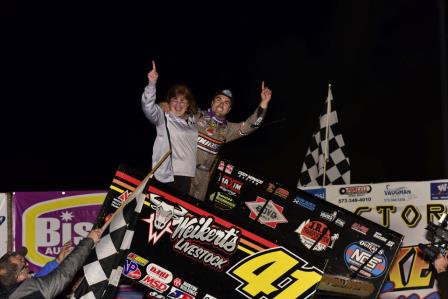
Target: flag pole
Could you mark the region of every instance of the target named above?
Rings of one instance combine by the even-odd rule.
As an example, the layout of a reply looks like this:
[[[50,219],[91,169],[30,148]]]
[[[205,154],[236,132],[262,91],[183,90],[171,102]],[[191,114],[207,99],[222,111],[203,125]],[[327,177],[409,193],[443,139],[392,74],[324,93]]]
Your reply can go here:
[[[160,159],[157,163],[135,189],[130,195],[126,201],[122,202],[121,206],[117,209],[111,217],[105,222],[101,228],[102,233],[107,228],[115,217],[133,198],[139,191],[144,191],[140,189],[145,188],[145,187],[148,181],[152,178],[154,174],[161,165],[168,157],[171,153],[171,149],[169,149]]]
[[[324,162],[323,181],[323,186],[325,186],[326,180],[326,169],[327,163],[329,159],[328,155],[329,155],[328,145],[329,125],[329,121],[331,109],[331,101],[332,97],[331,88],[331,82],[328,86],[327,104],[326,121],[325,139],[324,146]]]

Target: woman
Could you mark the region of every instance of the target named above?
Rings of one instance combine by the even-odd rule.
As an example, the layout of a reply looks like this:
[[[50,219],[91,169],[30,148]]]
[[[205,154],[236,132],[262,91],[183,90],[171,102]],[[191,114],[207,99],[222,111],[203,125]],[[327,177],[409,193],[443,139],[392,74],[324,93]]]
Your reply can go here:
[[[159,168],[155,174],[155,178],[159,181],[165,183],[182,192],[188,194],[192,177],[195,175],[197,143],[198,131],[196,125],[195,115],[197,111],[197,106],[190,88],[185,85],[180,84],[172,86],[168,92],[166,101],[169,103],[169,112],[165,113],[155,102],[156,98],[156,84],[158,77],[155,64],[153,60],[153,68],[148,74],[148,84],[142,96],[142,105],[144,113],[148,120],[156,126],[157,134],[153,148],[152,163],[153,167],[170,148],[172,152],[171,155]]]

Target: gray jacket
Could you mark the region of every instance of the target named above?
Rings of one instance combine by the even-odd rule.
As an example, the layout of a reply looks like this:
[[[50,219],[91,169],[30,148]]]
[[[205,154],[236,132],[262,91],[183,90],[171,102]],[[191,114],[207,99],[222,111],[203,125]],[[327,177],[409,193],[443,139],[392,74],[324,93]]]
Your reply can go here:
[[[180,118],[170,113],[164,113],[162,109],[155,103],[156,97],[156,88],[154,84],[149,83],[146,87],[142,96],[142,108],[144,113],[148,120],[156,126],[157,135],[153,146],[152,165],[154,166],[160,159],[170,148],[167,130],[168,126],[171,143],[172,154],[159,168],[155,174],[156,179],[162,182],[174,182],[174,175],[191,177],[195,176],[197,145],[198,131],[195,118],[191,116],[186,119]]]
[[[53,298],[65,289],[72,280],[79,269],[83,266],[85,261],[94,245],[94,241],[90,238],[86,238],[81,241],[71,254],[67,256],[63,262],[53,271],[47,275],[42,277],[28,279],[23,282],[9,295],[9,299],[17,299],[26,297],[29,298],[43,298],[48,299]]]

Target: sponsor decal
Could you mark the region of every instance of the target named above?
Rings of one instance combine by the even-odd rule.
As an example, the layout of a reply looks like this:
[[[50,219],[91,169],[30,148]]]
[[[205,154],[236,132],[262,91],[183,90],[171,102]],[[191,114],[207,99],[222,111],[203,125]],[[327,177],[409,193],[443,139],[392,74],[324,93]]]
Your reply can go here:
[[[240,181],[232,178],[226,175],[222,175],[219,180],[220,182],[220,189],[227,192],[231,195],[235,195],[240,194],[243,183]]]
[[[269,183],[266,191],[273,194],[278,196],[286,200],[289,195],[289,191],[283,188],[279,187],[278,187],[274,184],[273,183]]]
[[[245,202],[246,206],[251,210],[249,217],[250,219],[255,220],[260,212],[263,211],[258,219],[259,222],[267,226],[275,229],[278,223],[286,223],[288,222],[282,213],[283,207],[269,200],[266,205],[266,199],[259,197],[257,197],[255,201]]]
[[[239,178],[248,182],[256,186],[263,184],[264,181],[253,176],[242,171],[238,171],[237,175],[238,177]]]
[[[241,284],[235,289],[243,296],[247,298],[312,298],[317,284],[321,279],[323,273],[318,269],[309,265],[307,261],[282,247],[277,247],[270,249],[258,252],[243,259],[230,268],[226,273]]]
[[[179,299],[195,299],[195,297],[173,286],[172,286],[167,296],[168,298]]]
[[[194,296],[197,296],[198,291],[198,287],[195,286],[185,281],[180,285],[180,289]]]
[[[156,212],[151,214],[149,218],[141,220],[148,223],[148,244],[154,244],[166,233],[171,235],[171,240],[175,251],[190,258],[215,270],[220,271],[228,264],[229,259],[215,252],[219,250],[226,255],[233,254],[239,242],[240,236],[240,230],[234,227],[223,229],[216,225],[212,217],[196,217],[192,215],[187,215],[188,211],[181,206],[176,207],[163,201],[161,196],[150,193],[151,206]],[[143,284],[150,283],[146,278]],[[156,281],[161,281],[159,276]],[[211,249],[206,248],[208,245]]]
[[[146,267],[146,271],[148,275],[154,277],[160,281],[165,283],[168,284],[173,280],[173,276],[171,272],[164,268],[156,264],[152,263],[151,263]]]
[[[206,294],[203,299],[219,299],[209,294]]]
[[[126,276],[132,279],[136,280],[141,278],[141,272],[138,266],[138,264],[128,259],[126,259],[123,269],[123,271],[122,273]]]
[[[431,193],[431,200],[444,200],[448,199],[448,182],[439,182],[435,183],[431,183],[430,185]]]
[[[126,191],[122,193],[117,197],[119,198],[113,198],[111,204],[111,206],[118,209],[121,206],[122,202],[126,201],[130,195],[131,194],[127,189]]]
[[[339,189],[339,193],[342,195],[351,196],[363,196],[371,192],[372,188],[370,185],[360,185],[358,186],[351,186],[343,187]]]
[[[302,190],[308,193],[324,200],[326,200],[326,189],[324,188],[318,188],[314,189],[310,189]]]
[[[224,170],[225,162],[221,160],[219,163],[218,168],[219,171],[223,171]]]
[[[366,235],[369,230],[369,228],[367,228],[367,227],[355,222],[355,223],[352,224],[351,229],[360,233],[364,235]]]
[[[144,218],[141,220],[149,224],[148,237],[148,243],[156,244],[165,233],[172,233],[171,227],[177,225],[178,221],[181,221],[180,217],[185,215],[189,212],[181,206],[175,206],[164,202],[160,196],[151,193],[150,198],[151,208],[155,210],[155,213],[151,213],[150,218]]]
[[[234,166],[230,164],[228,164],[225,168],[224,173],[225,171],[225,173],[230,175],[232,172],[234,168]]]
[[[299,197],[296,197],[293,201],[294,203],[299,205],[311,211],[314,211],[317,205],[309,201]]]
[[[385,196],[384,201],[387,202],[397,202],[415,199],[416,197],[409,188],[405,186],[393,188],[390,184],[387,184],[385,189],[384,192]]]
[[[335,224],[341,227],[344,227],[346,223],[347,222],[341,219],[342,218],[337,218],[334,222]]]
[[[377,232],[374,233],[373,237],[383,242],[386,242],[386,246],[391,247],[393,247],[395,243],[395,242],[389,240],[389,242],[386,237],[384,237],[381,233],[377,231]]]
[[[198,136],[198,140],[197,144],[198,148],[212,154],[216,155],[219,151],[224,142],[220,140],[212,138],[200,132],[199,132]]]
[[[221,192],[215,192],[211,194],[210,194],[209,198],[213,203],[214,207],[221,210],[230,210],[236,207],[236,203],[235,199]]]
[[[165,292],[169,287],[167,284],[150,275],[146,275],[143,279],[139,281],[142,284],[161,293]]]
[[[176,251],[210,267],[211,268],[218,271],[222,271],[224,266],[228,264],[229,260],[217,253],[202,246],[196,245],[195,242],[201,242],[201,245],[207,244],[213,246],[213,249],[217,249],[222,251],[226,254],[230,254],[235,251],[240,237],[240,231],[233,227],[229,229],[224,230],[213,225],[214,221],[212,217],[203,217],[199,218],[193,217],[182,217],[182,219],[173,232],[171,236],[171,239],[174,243],[173,247]]]
[[[146,266],[149,262],[148,260],[132,252],[130,252],[126,258],[142,266]]]
[[[346,247],[344,254],[344,260],[347,266],[351,271],[356,272],[360,275],[367,278],[374,278],[382,276],[386,272],[387,268],[387,259],[383,251],[378,244],[371,242],[362,240],[352,243]]]
[[[312,246],[314,251],[323,251],[329,248],[333,248],[335,241],[339,238],[339,234],[333,234],[333,236],[325,223],[318,221],[310,221],[309,219],[301,223],[302,224],[295,230],[299,235],[301,243],[307,248],[310,249]],[[319,241],[316,243],[317,239]]]
[[[338,212],[336,211],[334,211],[331,213],[325,211],[321,211],[320,215],[320,219],[321,218],[330,222],[332,222],[336,219]]]

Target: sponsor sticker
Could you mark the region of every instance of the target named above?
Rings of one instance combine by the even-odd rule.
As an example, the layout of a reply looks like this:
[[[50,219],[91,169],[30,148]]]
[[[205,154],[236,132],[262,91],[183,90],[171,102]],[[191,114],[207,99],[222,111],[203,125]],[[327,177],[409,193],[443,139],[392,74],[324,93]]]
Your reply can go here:
[[[326,224],[320,221],[310,221],[309,219],[303,222],[302,222],[295,232],[299,233],[300,241],[305,247],[309,249],[313,248],[313,250],[318,251],[323,251],[328,248],[332,248],[335,242],[339,238],[339,234],[334,234],[332,235]]]
[[[260,212],[262,212],[258,219],[259,222],[267,226],[275,229],[278,223],[286,223],[288,222],[282,213],[284,209],[283,207],[269,200],[266,205],[266,199],[259,197],[254,201],[244,203],[250,210],[249,218],[255,220]]]
[[[235,199],[228,195],[218,191],[211,194],[210,193],[209,199],[213,202],[213,206],[218,209],[223,210],[230,210],[236,207],[236,203]]]
[[[299,197],[296,197],[293,201],[294,203],[299,205],[311,211],[314,211],[317,205],[309,201]]]
[[[377,244],[372,242],[362,240],[352,243],[346,247],[344,254],[344,260],[347,266],[351,271],[356,272],[361,276],[368,278],[374,278],[382,276],[386,272],[387,268],[387,259],[382,249],[378,250],[381,247]]]
[[[448,182],[439,182],[435,183],[431,183],[430,190],[431,188],[431,200],[444,200],[448,199]]]
[[[355,223],[352,224],[351,229],[360,233],[364,235],[366,235],[369,230],[369,228],[367,228],[367,227],[355,222]]]

